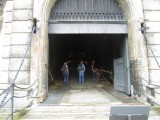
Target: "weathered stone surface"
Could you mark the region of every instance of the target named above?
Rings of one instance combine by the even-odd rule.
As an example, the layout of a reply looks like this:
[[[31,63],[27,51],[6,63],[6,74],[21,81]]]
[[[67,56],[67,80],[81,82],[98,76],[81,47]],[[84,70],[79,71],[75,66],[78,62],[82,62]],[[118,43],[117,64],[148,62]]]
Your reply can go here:
[[[10,54],[10,46],[3,46],[2,51],[2,58],[9,58]]]
[[[4,33],[11,33],[12,31],[12,23],[5,23],[5,26]]]
[[[30,19],[31,21],[32,17],[32,10],[14,10],[13,13],[13,20],[29,20]]]
[[[26,57],[30,57],[30,46],[28,50],[28,45],[18,45],[20,46],[16,45],[18,46],[11,46],[10,53],[10,57],[13,58],[17,58],[24,57],[24,56],[26,52],[27,51],[28,51]]]
[[[26,85],[30,84],[29,79],[30,79],[30,75],[29,71],[20,71],[16,80],[15,83],[19,85]],[[9,74],[9,82],[11,83],[15,77],[15,76],[17,72],[10,71]]]
[[[159,83],[160,85],[160,79],[159,81],[160,75],[160,70],[150,70],[150,74],[149,72],[150,76],[150,79],[152,84],[158,84]]]
[[[143,2],[144,10],[160,10],[160,1],[158,0],[148,0]]]
[[[2,10],[4,8],[6,0],[1,0],[0,3],[0,10]]]
[[[159,25],[160,27],[160,22],[146,22],[146,26],[150,28],[146,31],[149,32],[160,32],[160,28]]]
[[[7,83],[8,83],[8,71],[4,72],[6,71],[2,71],[1,73],[2,75],[0,77],[0,83],[4,83],[2,84]]]
[[[18,70],[22,62],[22,58],[10,58],[9,69],[10,70]],[[26,59],[25,59],[21,68],[21,70],[28,70],[29,72],[30,68],[30,59],[28,58]]]
[[[160,69],[157,64],[156,60],[153,58],[149,58],[148,61],[149,65],[149,69],[154,69],[152,70],[156,69],[159,69],[160,71]],[[160,57],[158,57],[157,59],[159,66],[160,64]]]
[[[160,14],[159,16],[160,12],[160,11],[146,11],[144,12],[145,18],[146,19],[150,21],[160,21]]]
[[[6,1],[6,3],[5,10],[8,11],[13,11],[13,1]]]
[[[12,30],[13,28],[13,32],[20,32],[18,33],[31,32],[32,30],[32,21],[14,21],[13,23]]]
[[[4,22],[12,22],[12,12],[5,12],[4,17]]]
[[[30,39],[31,39],[31,34],[29,33],[13,33],[12,36],[11,45],[22,45],[23,44],[24,45],[28,44]]]
[[[160,45],[151,45],[151,47],[155,56],[160,57]],[[153,55],[150,48],[148,46],[148,56],[153,56]]]
[[[33,8],[33,0],[25,0],[25,2],[22,0],[14,0],[14,9],[29,9]]]
[[[147,39],[148,39],[150,44],[160,44],[160,33],[150,33],[148,34],[147,35]]]
[[[11,35],[4,35],[3,38],[3,45],[10,45],[11,37]]]
[[[1,62],[0,66],[1,64],[1,69],[2,71],[6,70],[7,71],[9,67],[9,59],[2,59]]]

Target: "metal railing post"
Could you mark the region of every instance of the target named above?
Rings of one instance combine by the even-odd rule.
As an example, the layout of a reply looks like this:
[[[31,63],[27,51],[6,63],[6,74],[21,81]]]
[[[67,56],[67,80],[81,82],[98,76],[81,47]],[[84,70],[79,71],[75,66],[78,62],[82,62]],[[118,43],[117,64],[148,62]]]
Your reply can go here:
[[[14,115],[13,117],[14,105],[14,84],[12,84],[11,87],[11,120],[13,120],[13,119]]]

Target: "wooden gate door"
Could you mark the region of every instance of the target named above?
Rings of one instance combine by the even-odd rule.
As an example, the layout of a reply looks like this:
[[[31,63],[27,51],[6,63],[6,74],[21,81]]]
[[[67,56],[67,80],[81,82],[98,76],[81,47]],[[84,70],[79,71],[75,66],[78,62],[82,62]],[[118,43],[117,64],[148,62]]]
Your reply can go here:
[[[124,65],[123,58],[117,58],[119,59],[115,59],[114,62],[114,89],[120,91],[125,92],[125,82],[124,69]]]

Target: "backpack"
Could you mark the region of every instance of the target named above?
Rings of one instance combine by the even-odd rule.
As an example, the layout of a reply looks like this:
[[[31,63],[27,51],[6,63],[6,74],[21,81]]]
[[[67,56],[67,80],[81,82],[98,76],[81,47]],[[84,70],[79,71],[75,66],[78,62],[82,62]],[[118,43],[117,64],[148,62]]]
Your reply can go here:
[[[77,68],[78,71],[81,71],[82,69],[82,65],[80,63]]]

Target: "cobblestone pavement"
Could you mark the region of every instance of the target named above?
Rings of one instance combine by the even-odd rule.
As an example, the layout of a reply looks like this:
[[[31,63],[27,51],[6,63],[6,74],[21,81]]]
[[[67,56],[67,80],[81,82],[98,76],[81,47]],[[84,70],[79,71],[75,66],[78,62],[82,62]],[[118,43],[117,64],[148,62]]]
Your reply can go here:
[[[111,106],[114,105],[123,105],[121,104],[133,105],[131,104],[142,105],[139,102],[132,100],[132,98],[121,92],[115,91],[113,89],[113,85],[109,83],[109,82],[105,80],[99,82],[88,79],[87,80],[84,85],[80,85],[76,79],[72,79],[71,81],[70,79],[69,85],[64,85],[62,80],[56,81],[56,85],[50,85],[49,88],[49,93],[48,97],[44,102],[37,105],[32,106],[30,112],[24,116],[21,120],[74,120],[109,120],[110,110]],[[160,118],[155,111],[151,110],[149,120],[159,120]]]
[[[75,79],[71,79],[68,85],[64,85],[62,80],[57,81],[55,85],[50,85],[49,90],[49,94],[47,100],[40,104],[41,105],[63,105],[91,105],[110,104],[120,104],[125,102],[126,100],[126,103],[134,103],[137,101],[132,100],[130,97],[123,93],[122,92],[118,92],[113,90],[113,85],[111,84],[106,80],[98,82],[95,80],[87,79],[87,80],[84,85],[78,84],[78,81]]]

